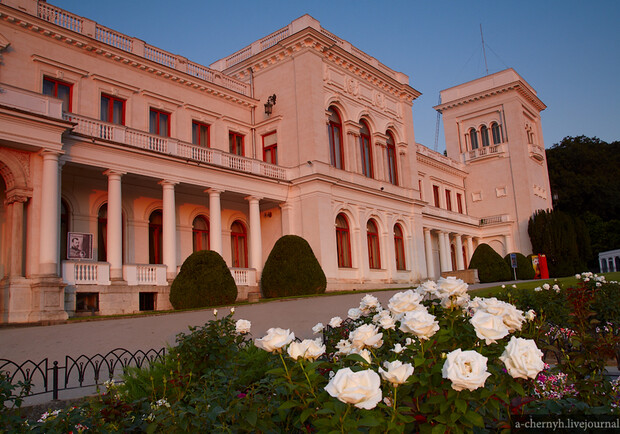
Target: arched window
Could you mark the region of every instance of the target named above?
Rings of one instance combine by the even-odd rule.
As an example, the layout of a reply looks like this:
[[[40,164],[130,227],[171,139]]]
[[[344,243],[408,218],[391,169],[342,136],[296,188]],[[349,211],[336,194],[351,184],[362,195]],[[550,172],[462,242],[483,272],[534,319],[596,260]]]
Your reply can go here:
[[[341,268],[352,268],[351,259],[351,250],[350,241],[349,226],[346,218],[343,214],[339,214],[336,218],[336,239],[337,243],[338,265]]]
[[[476,130],[473,128],[472,127],[469,131],[470,138],[471,150],[477,149],[478,147],[478,139]]]
[[[204,216],[198,215],[193,221],[192,225],[193,247],[194,252],[202,250],[209,250],[209,224],[207,220]]]
[[[107,261],[107,204],[103,204],[99,209],[98,214],[97,238],[98,261]]]
[[[374,220],[370,219],[367,224],[367,242],[368,246],[369,266],[370,269],[377,269],[381,268],[380,260],[379,237],[377,226]]]
[[[365,176],[372,178],[373,176],[373,170],[372,151],[371,144],[370,131],[366,122],[362,120],[360,122],[361,126],[360,131],[360,148],[362,167],[362,171]]]
[[[397,270],[405,270],[406,268],[403,231],[399,223],[394,226],[394,236],[395,254],[396,266]]]
[[[482,146],[489,146],[489,139],[488,128],[484,125],[483,125],[480,130],[481,136]]]
[[[69,229],[69,208],[67,204],[64,200],[61,200],[60,221],[60,256],[61,260],[67,260],[67,241]]]
[[[149,217],[149,264],[163,264],[162,247],[162,210],[154,210]]]
[[[491,125],[492,136],[493,140],[493,144],[500,144],[502,141],[501,133],[501,129],[498,123],[494,122]]]
[[[344,169],[344,155],[342,135],[342,124],[339,116],[336,110],[331,106],[328,111],[329,112],[328,125],[328,134],[330,150],[330,164],[339,169]]]
[[[395,142],[392,135],[388,130],[387,135],[386,147],[387,153],[388,175],[388,181],[394,185],[398,185],[398,177],[397,158]]]
[[[231,226],[231,241],[232,263],[232,267],[237,268],[247,268],[248,261],[247,258],[247,235],[245,226],[239,221],[235,221]]]

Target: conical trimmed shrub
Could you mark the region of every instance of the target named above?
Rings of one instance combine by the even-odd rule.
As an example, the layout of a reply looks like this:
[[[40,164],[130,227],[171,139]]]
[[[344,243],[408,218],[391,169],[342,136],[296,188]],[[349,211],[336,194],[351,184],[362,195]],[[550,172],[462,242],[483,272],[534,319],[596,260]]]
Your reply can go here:
[[[287,235],[280,238],[274,246],[268,257],[263,270],[261,280],[262,295],[267,298],[324,293],[326,288],[326,277],[308,242],[301,237],[294,235]]]
[[[170,289],[170,301],[175,309],[184,309],[231,304],[237,299],[237,287],[230,271],[224,260],[216,251],[203,250],[192,253],[184,262]]]
[[[487,244],[482,243],[477,247],[473,254],[470,262],[469,269],[478,269],[478,276],[481,283],[484,283],[511,280],[511,271],[510,267],[498,253],[491,247]]]
[[[535,275],[535,271],[532,264],[531,258],[529,258],[520,253],[516,253],[517,265],[516,274],[518,280],[527,280],[534,279]],[[504,260],[510,268],[511,276],[514,277],[514,273],[512,270],[510,255],[510,253],[504,257]]]

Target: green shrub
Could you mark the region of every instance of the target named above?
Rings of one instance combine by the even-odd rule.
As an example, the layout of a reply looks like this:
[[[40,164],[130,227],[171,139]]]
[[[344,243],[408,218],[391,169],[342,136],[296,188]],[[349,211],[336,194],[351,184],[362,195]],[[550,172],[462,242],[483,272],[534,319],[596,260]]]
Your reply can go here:
[[[535,275],[535,271],[532,265],[531,258],[529,259],[525,256],[520,253],[516,253],[517,266],[516,273],[518,280],[529,280],[534,279]],[[512,274],[514,277],[514,273],[512,270],[510,255],[509,253],[503,258],[510,268]]]
[[[175,309],[182,309],[231,304],[237,299],[237,287],[228,267],[222,257],[214,251],[203,250],[194,253],[187,258],[183,264],[179,273],[173,282],[170,291],[170,301]]]
[[[505,292],[498,295],[498,299],[512,303],[519,309],[525,312],[531,309],[535,311],[538,317],[544,317],[545,321],[559,327],[569,327],[569,321],[570,307],[567,301],[566,292],[562,290],[559,293],[548,284],[550,289],[543,289],[543,284],[535,290],[523,288],[507,288]]]
[[[293,235],[287,235],[280,238],[274,246],[264,266],[261,279],[261,285],[263,296],[267,298],[324,293],[326,288],[326,277],[309,244],[303,238]]]
[[[477,247],[473,254],[470,262],[469,269],[478,269],[478,276],[481,283],[495,282],[500,281],[506,281],[511,279],[511,270],[510,268],[499,254],[495,252],[495,250],[487,244],[482,243]]]

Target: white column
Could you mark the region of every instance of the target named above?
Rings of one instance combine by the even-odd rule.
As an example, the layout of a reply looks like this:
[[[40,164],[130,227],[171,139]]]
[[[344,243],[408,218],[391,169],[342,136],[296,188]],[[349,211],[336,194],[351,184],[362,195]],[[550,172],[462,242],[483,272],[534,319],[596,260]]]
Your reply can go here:
[[[163,191],[162,236],[162,246],[163,254],[162,256],[163,262],[167,267],[167,278],[170,280],[175,278],[177,269],[176,252],[176,217],[175,196],[174,185],[177,183],[167,180],[163,180],[158,183],[162,186]]]
[[[473,246],[473,237],[471,236],[466,236],[467,256],[467,258],[468,264],[471,260],[471,258],[473,254],[474,249]]]
[[[440,268],[441,272],[450,271],[449,260],[449,246],[447,250],[448,242],[448,234],[443,231],[439,231],[439,238],[440,260]]]
[[[256,269],[257,275],[259,275],[262,269],[262,240],[260,216],[260,198],[249,196],[245,198],[249,203],[250,233],[250,256],[249,261],[250,268]]]
[[[282,236],[287,235],[293,234],[292,213],[292,205],[289,203],[280,204],[281,216]]]
[[[513,242],[512,241],[512,236],[508,234],[504,235],[504,243],[505,249],[504,256],[508,254],[509,253],[514,252]]]
[[[40,269],[40,274],[47,275],[56,275],[59,261],[59,232],[60,226],[59,217],[59,153],[48,151],[42,151],[43,163],[41,197],[40,240],[40,249],[39,253]]]
[[[435,272],[434,267],[431,232],[429,228],[423,228],[424,233],[425,253],[426,264],[427,268],[427,276],[430,280],[435,278]]]
[[[122,279],[122,206],[121,177],[124,173],[112,170],[108,170],[103,173],[108,177],[108,193],[107,216],[107,261],[110,265],[110,277],[113,281]]]
[[[7,208],[7,214],[10,218],[10,243],[11,249],[9,267],[9,277],[19,277],[23,276],[23,271],[24,253],[23,249],[24,237],[24,227],[23,223],[24,203],[28,201],[28,197],[23,195],[13,193],[9,193],[6,200]]]
[[[456,243],[455,250],[456,250],[455,254],[456,258],[457,270],[461,270],[465,269],[463,257],[463,251],[462,238],[460,234],[456,234],[455,239]]]
[[[211,188],[205,191],[209,193],[210,225],[210,249],[222,255],[222,233],[221,210],[220,195],[222,191]]]

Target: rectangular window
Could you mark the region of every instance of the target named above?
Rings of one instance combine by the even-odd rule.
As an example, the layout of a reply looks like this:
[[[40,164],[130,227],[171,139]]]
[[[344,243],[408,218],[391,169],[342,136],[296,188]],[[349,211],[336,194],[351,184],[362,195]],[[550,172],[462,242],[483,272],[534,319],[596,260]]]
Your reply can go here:
[[[446,208],[448,211],[452,211],[451,196],[451,190],[446,189],[445,191],[446,201]]]
[[[192,121],[192,143],[195,145],[205,147],[210,147],[209,132],[209,125],[207,125],[197,121]]]
[[[268,163],[277,164],[277,136],[276,132],[273,132],[262,136],[263,142],[263,160]]]
[[[456,196],[457,200],[457,204],[458,212],[462,214],[463,212],[462,200],[462,196],[461,193],[457,193]]]
[[[112,123],[120,125],[125,125],[125,100],[120,99],[109,95],[101,94],[101,105],[100,120],[105,122]]]
[[[150,133],[155,134],[166,137],[170,137],[170,114],[153,108],[150,108],[150,124],[149,129]]]
[[[67,112],[71,112],[72,110],[71,102],[72,98],[72,84],[68,83],[53,78],[47,77],[43,77],[43,94],[57,98],[62,100],[63,104],[63,111]]]
[[[230,153],[242,156],[244,155],[244,136],[240,134],[233,132],[229,132],[229,143]]]
[[[433,185],[433,186],[434,206],[438,208],[440,207],[440,201],[439,190],[439,186],[435,185]]]

